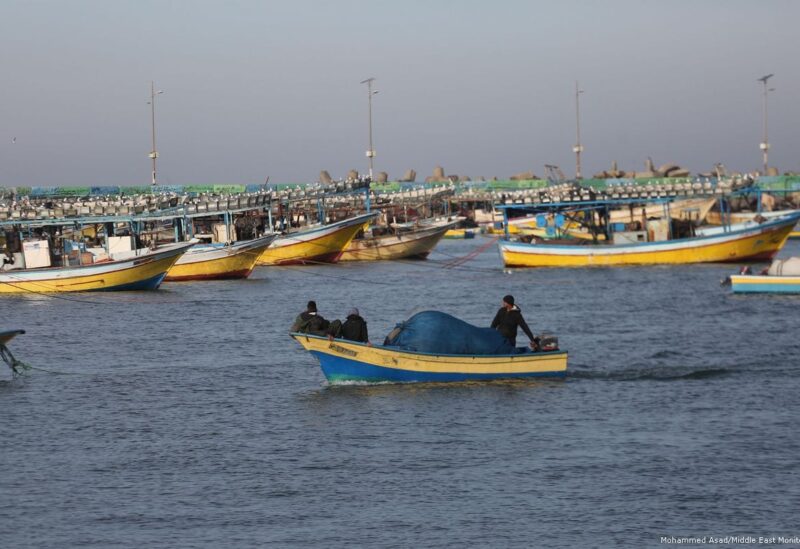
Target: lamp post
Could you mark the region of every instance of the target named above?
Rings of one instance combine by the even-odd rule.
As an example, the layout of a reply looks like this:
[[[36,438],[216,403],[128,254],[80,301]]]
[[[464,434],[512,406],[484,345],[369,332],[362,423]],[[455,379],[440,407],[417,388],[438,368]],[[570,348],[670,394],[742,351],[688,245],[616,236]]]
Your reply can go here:
[[[373,147],[372,128],[372,96],[378,93],[378,91],[372,91],[372,83],[376,78],[371,77],[359,83],[367,84],[368,92],[368,109],[369,131],[369,149],[365,152],[369,162],[369,172],[370,182],[373,178],[373,159],[376,153]]]
[[[584,150],[581,143],[580,132],[580,113],[579,98],[583,91],[579,89],[579,85],[577,81],[575,83],[575,96],[576,118],[576,144],[573,148],[573,151],[576,155],[576,179],[582,179],[581,166],[581,154]]]
[[[152,174],[151,185],[156,186],[156,172],[157,174],[156,165],[156,161],[159,155],[156,148],[155,112],[155,99],[156,95],[163,94],[163,90],[155,91],[154,82],[151,80],[151,97],[149,103],[151,107],[151,120],[152,142],[152,149],[148,156],[152,159]]]
[[[768,162],[768,151],[770,147],[768,140],[768,115],[767,100],[769,91],[774,91],[774,88],[768,88],[768,80],[775,74],[769,74],[757,80],[763,83],[763,141],[759,144],[763,154],[763,174],[767,176]]]

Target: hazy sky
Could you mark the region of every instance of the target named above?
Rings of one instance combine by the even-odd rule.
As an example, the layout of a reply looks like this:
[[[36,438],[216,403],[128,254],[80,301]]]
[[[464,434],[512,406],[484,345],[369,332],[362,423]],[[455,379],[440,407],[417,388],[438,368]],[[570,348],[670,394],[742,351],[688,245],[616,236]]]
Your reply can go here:
[[[165,92],[155,101],[160,184],[243,183],[315,181],[321,168],[340,178],[351,168],[367,170],[367,90],[360,80],[376,77],[373,114],[375,169],[396,177],[413,167],[421,181],[439,163],[450,174],[503,177],[530,169],[542,176],[545,163],[559,164],[568,175],[574,175],[575,81],[580,80],[584,176],[606,168],[616,159],[622,169],[642,170],[649,155],[657,165],[673,161],[695,172],[709,170],[716,161],[743,172],[761,168],[762,86],[756,79],[770,72],[769,119],[770,163],[783,171],[800,169],[800,59],[800,1],[686,0],[653,1],[373,0],[304,1],[2,0],[0,4],[0,185],[122,185],[150,183],[150,112],[148,104],[150,80]]]

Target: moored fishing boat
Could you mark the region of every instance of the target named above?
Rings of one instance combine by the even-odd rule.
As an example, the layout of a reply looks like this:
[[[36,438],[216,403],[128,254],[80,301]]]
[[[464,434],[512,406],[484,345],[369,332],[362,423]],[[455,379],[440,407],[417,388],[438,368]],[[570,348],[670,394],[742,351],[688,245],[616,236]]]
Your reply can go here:
[[[566,375],[568,353],[557,349],[557,343],[548,348],[552,350],[534,352],[529,349],[514,348],[496,330],[474,326],[438,311],[424,311],[401,323],[390,333],[383,345],[377,346],[301,333],[291,333],[293,338],[318,359],[323,372],[329,382],[448,382],[539,377],[562,377]]]
[[[448,230],[460,222],[456,221],[442,221],[428,225],[422,225],[418,228],[409,230],[398,230],[390,234],[353,239],[341,255],[339,261],[363,261],[401,259],[407,258],[422,259],[426,258]]]
[[[764,273],[756,275],[750,273],[749,267],[744,269],[740,274],[730,276],[725,282],[730,282],[732,293],[790,293],[795,294],[800,293],[800,257],[794,257],[783,260],[775,260]]]
[[[769,219],[773,219],[798,213],[800,210],[794,209],[789,210],[783,210],[752,212],[727,212],[723,215],[716,211],[710,211],[706,217],[707,223],[711,225],[736,224],[754,221],[760,218]]]
[[[88,291],[153,290],[158,288],[168,271],[183,253],[195,244],[193,242],[166,245],[153,251],[145,251],[121,260],[90,263],[82,265],[25,269],[15,269],[0,271],[0,293],[42,293]]]
[[[504,241],[498,243],[506,267],[564,267],[702,263],[707,262],[728,262],[769,260],[781,249],[793,227],[800,218],[800,214],[794,214],[749,227],[722,232],[718,234],[653,241],[647,241],[647,232],[639,234],[643,241],[622,244],[616,243],[577,245],[565,245],[545,243],[527,243]]]
[[[330,224],[280,236],[274,240],[270,247],[263,251],[256,265],[285,265],[311,263],[334,263],[338,261],[344,250],[360,230],[364,229],[378,214],[377,212],[360,215]]]
[[[691,198],[645,204],[641,206],[621,208],[609,211],[609,222],[614,223],[630,223],[654,218],[658,219],[667,217],[677,220],[691,220],[699,224],[706,220],[713,207],[717,202],[717,198]]]
[[[183,254],[168,272],[165,281],[237,279],[247,278],[252,272],[260,256],[276,238],[277,234],[270,234],[257,239],[221,245],[196,245]]]

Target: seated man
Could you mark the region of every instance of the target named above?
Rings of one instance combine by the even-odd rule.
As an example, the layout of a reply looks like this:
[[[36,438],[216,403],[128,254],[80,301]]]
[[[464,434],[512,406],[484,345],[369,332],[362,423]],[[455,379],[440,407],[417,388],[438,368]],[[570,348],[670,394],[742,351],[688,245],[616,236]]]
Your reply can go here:
[[[308,302],[306,310],[298,316],[290,329],[291,332],[295,332],[306,333],[314,335],[324,336],[328,335],[330,323],[318,313],[316,304],[313,300]]]
[[[341,337],[348,340],[366,343],[369,343],[367,324],[365,320],[361,317],[357,308],[354,308],[349,311],[346,321],[342,324],[341,333]]]

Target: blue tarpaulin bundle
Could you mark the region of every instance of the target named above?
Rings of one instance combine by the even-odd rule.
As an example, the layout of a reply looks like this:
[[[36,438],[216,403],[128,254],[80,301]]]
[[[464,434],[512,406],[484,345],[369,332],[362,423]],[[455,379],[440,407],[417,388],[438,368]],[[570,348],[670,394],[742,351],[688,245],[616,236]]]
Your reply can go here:
[[[505,355],[520,352],[514,347],[495,329],[478,327],[445,313],[437,311],[424,311],[414,315],[406,321],[399,323],[386,339],[385,344],[404,350],[436,354],[463,355]]]

